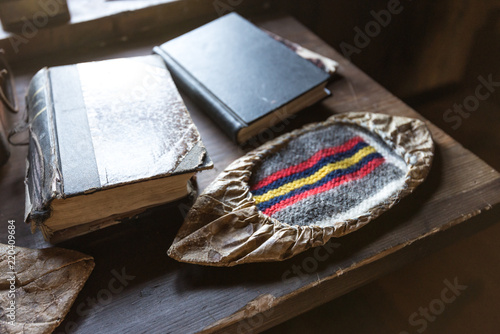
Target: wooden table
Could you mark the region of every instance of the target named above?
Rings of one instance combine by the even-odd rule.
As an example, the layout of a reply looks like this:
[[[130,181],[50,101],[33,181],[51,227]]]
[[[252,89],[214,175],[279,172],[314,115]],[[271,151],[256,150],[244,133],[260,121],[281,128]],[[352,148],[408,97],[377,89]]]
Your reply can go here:
[[[162,208],[138,221],[126,222],[65,243],[60,246],[81,251],[95,257],[96,267],[66,318],[55,333],[187,333],[196,332],[213,333],[257,333],[355,289],[395,269],[499,220],[500,206],[500,175],[490,167],[435,126],[428,123],[436,143],[435,161],[427,181],[395,207],[359,231],[330,242],[322,252],[311,250],[285,262],[243,265],[230,268],[213,268],[179,263],[169,258],[166,253],[188,207],[185,202]],[[423,118],[376,83],[291,17],[258,18],[256,24],[340,62],[339,78],[327,86],[335,95],[289,120],[281,131],[269,134],[263,140],[268,139],[312,121],[322,120],[334,113],[363,110],[419,118]],[[0,170],[0,241],[6,242],[7,220],[16,219],[17,245],[34,248],[48,247],[40,233],[31,236],[28,226],[23,223],[24,197],[23,179],[25,166],[26,147],[14,147],[10,162]],[[77,53],[46,59],[36,59],[17,70],[18,93],[22,97],[30,77],[40,66],[118,57],[149,54],[152,47],[183,31],[163,35],[151,40],[81,54]],[[240,148],[231,143],[202,112],[186,101],[215,166],[214,170],[200,173],[199,179],[200,189],[204,187],[233,160],[252,148]]]

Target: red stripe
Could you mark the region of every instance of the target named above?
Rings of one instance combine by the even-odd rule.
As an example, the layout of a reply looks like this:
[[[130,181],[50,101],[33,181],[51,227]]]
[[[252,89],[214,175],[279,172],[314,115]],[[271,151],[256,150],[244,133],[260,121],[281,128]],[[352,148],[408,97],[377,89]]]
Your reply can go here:
[[[347,151],[351,149],[356,145],[363,140],[360,136],[356,136],[340,146],[323,149],[319,151],[307,160],[297,165],[292,166],[278,171],[260,181],[251,187],[251,190],[256,190],[265,186],[277,180],[291,175],[297,173],[299,173],[315,165],[319,161],[323,158],[329,156]]]
[[[286,199],[264,210],[263,213],[267,215],[271,215],[301,200],[306,198],[329,190],[349,181],[360,179],[367,175],[384,162],[385,158],[378,158],[371,161],[360,169],[350,174],[344,175],[334,179],[317,188],[311,189],[302,193],[296,195]]]

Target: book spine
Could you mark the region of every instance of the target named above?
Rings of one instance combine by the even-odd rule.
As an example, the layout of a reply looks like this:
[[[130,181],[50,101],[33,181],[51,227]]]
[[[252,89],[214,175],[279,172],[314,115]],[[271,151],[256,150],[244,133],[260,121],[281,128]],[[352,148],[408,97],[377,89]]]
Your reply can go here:
[[[62,195],[62,179],[60,169],[57,136],[55,126],[54,113],[49,73],[48,69],[44,68],[35,75],[30,83],[26,97],[29,131],[29,146],[26,177],[26,196],[25,221],[31,224],[32,232],[38,226],[46,237],[50,236],[50,231],[43,223],[50,215],[50,204],[53,199]]]
[[[156,47],[152,50],[162,57],[166,64],[171,74],[179,88],[181,90],[207,113],[212,120],[236,143],[238,143],[237,138],[238,132],[243,128],[249,126],[235,115],[230,109],[199,82],[194,78],[180,65],[172,58],[160,47]]]
[[[4,126],[1,116],[0,119],[0,166],[1,166],[5,163],[6,163],[10,155],[9,147],[7,138],[5,134],[7,132]],[[1,105],[0,107],[0,114],[3,110],[1,109],[2,107]],[[4,134],[4,129],[5,129],[5,133]]]

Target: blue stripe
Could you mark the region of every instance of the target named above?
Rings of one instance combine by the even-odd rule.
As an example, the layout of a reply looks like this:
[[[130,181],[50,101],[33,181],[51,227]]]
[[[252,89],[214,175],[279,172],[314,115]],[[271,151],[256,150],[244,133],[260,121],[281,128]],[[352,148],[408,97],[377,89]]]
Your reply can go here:
[[[348,151],[338,153],[330,156],[327,156],[319,160],[316,164],[309,168],[299,173],[296,173],[283,178],[277,180],[259,189],[252,191],[252,195],[257,196],[267,193],[269,190],[276,189],[294,180],[304,178],[314,174],[315,173],[324,166],[350,157],[357,153],[360,150],[369,145],[364,142],[360,142]]]
[[[368,155],[361,160],[356,164],[344,169],[340,169],[332,171],[328,174],[322,179],[313,184],[303,186],[288,193],[280,196],[278,196],[265,202],[262,202],[257,205],[258,209],[262,211],[288,198],[301,193],[320,186],[336,178],[355,172],[360,169],[374,159],[383,157],[377,152],[375,152]]]

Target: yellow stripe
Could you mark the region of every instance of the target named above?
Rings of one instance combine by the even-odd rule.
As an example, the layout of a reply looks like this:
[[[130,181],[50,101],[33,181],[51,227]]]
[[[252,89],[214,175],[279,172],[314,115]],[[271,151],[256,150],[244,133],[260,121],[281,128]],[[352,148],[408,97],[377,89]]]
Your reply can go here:
[[[313,184],[320,180],[333,171],[339,169],[345,169],[355,164],[368,155],[377,151],[371,146],[367,146],[362,149],[352,156],[343,160],[326,165],[310,176],[290,182],[276,189],[273,189],[260,196],[254,196],[254,199],[257,204],[270,200],[278,196],[284,195],[303,186]]]

